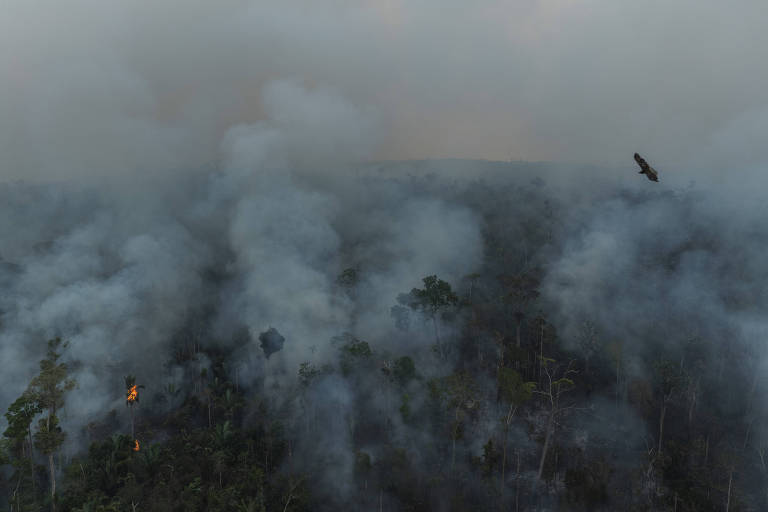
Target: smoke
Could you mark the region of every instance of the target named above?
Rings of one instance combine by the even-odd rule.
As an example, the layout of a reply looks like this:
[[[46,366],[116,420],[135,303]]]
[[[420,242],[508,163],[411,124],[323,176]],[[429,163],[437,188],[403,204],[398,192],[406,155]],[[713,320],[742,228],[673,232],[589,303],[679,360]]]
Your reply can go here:
[[[331,338],[347,331],[368,342],[379,360],[411,353],[425,379],[457,362],[457,352],[442,366],[431,357],[432,333],[419,323],[405,333],[396,329],[389,312],[397,297],[433,273],[460,289],[466,276],[481,269],[492,275],[542,268],[541,301],[567,347],[581,355],[580,338],[585,321],[593,327],[598,344],[622,346],[622,365],[633,379],[652,373],[647,360],[683,357],[693,341],[704,336],[723,340],[723,360],[752,353],[756,375],[765,370],[766,234],[763,187],[767,161],[760,150],[768,112],[768,72],[762,64],[767,12],[759,0],[742,3],[737,11],[718,3],[593,1],[587,6],[570,2],[500,1],[478,6],[457,2],[251,2],[241,0],[115,4],[82,0],[66,5],[10,0],[0,21],[0,358],[6,363],[0,376],[0,410],[17,397],[36,370],[45,339],[59,335],[70,341],[66,356],[80,385],[63,408],[72,451],[81,443],[82,426],[123,405],[122,375],[133,374],[150,389],[191,384],[211,360],[178,361],[201,346],[225,348],[231,355],[226,363],[244,387],[262,386],[279,407],[297,399],[297,368],[306,361],[319,368],[339,357]],[[340,475],[352,474],[354,428],[340,423],[354,417],[381,417],[400,407],[398,392],[380,390],[378,359],[361,382],[321,375],[311,397],[328,439],[299,448],[317,464],[333,459]],[[411,449],[417,466],[436,465],[433,454],[415,448],[433,444],[423,429],[395,414],[389,435]],[[588,165],[510,165],[488,162],[442,161],[371,164],[371,160],[445,157],[564,161]],[[284,347],[265,361],[256,337],[273,326],[285,337]],[[637,150],[661,173],[658,187],[637,176],[630,156]],[[598,418],[624,413],[608,390],[592,401]],[[499,412],[492,407],[476,414],[478,431],[488,433]],[[640,420],[627,416],[622,426],[633,440],[646,434]],[[360,276],[352,289],[343,290],[336,278],[350,267]],[[536,446],[522,432],[514,432],[523,453],[535,458]],[[601,432],[600,420],[579,420],[579,432]],[[478,334],[478,352],[492,353],[493,342]],[[462,449],[476,457],[482,449],[477,437]],[[464,327],[461,317],[443,336],[456,338]],[[493,294],[495,284],[479,281],[476,294]],[[385,448],[371,441],[370,454],[386,458]],[[426,397],[413,392],[413,410],[423,407]]]
[[[66,355],[80,388],[69,395],[62,411],[64,428],[70,432],[68,451],[75,452],[87,441],[84,425],[102,422],[111,409],[123,410],[122,376],[132,373],[147,389],[143,407],[159,407],[152,400],[170,385],[193,388],[201,371],[212,365],[201,353],[185,363],[178,353],[198,351],[199,347],[231,350],[226,365],[241,386],[261,385],[277,409],[293,401],[299,364],[310,361],[319,366],[336,360],[339,348],[329,341],[347,330],[365,336],[377,351],[418,341],[428,350],[430,336],[421,333],[389,343],[395,330],[388,313],[396,295],[420,284],[420,279],[431,272],[456,282],[483,262],[479,219],[470,210],[387,178],[377,187],[362,179],[347,180],[349,161],[360,160],[375,143],[376,120],[329,89],[309,89],[288,80],[267,84],[262,101],[270,117],[255,124],[234,127],[222,137],[220,170],[203,169],[157,175],[145,183],[124,178],[34,185],[19,183],[5,185],[4,219],[28,218],[26,230],[11,221],[4,225],[8,240],[15,242],[4,256],[0,347],[4,360],[20,361],[3,374],[1,403],[4,408],[21,393],[34,372],[46,338],[59,335],[70,342]],[[340,378],[323,378],[318,385],[325,391],[315,397],[318,421],[330,422],[326,442],[297,447],[316,465],[333,458],[340,472],[351,472],[355,457],[344,450],[350,445],[348,428],[336,425],[336,410],[343,406],[352,418],[354,389]],[[361,268],[356,304],[340,290],[335,278],[347,267]],[[273,326],[285,337],[284,347],[265,360],[256,337]]]
[[[4,86],[0,98],[0,151],[3,155],[2,176],[31,179],[140,172],[151,174],[160,169],[185,168],[215,161],[222,136],[234,126],[269,118],[261,88],[278,78],[331,86],[357,105],[375,105],[383,126],[373,158],[395,159],[444,157],[541,160],[632,165],[627,156],[638,150],[666,166],[680,166],[708,150],[722,131],[768,106],[768,76],[762,64],[767,15],[760,0],[743,1],[737,9],[715,2],[642,3],[596,0],[583,4],[561,1],[497,0],[480,6],[458,2],[348,2],[337,0],[322,5],[305,0],[270,2],[228,0],[214,4],[173,0],[160,5],[143,0],[120,4],[79,0],[62,9],[56,2],[9,1],[0,24],[0,73]],[[760,151],[759,137],[739,140],[746,154]],[[294,92],[283,89],[284,101],[295,101]],[[311,142],[294,133],[295,141]]]

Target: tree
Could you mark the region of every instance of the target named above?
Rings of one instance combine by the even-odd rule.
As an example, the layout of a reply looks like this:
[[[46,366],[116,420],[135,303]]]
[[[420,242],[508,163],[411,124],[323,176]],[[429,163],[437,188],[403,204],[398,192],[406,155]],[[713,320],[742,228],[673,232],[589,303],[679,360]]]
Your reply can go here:
[[[28,391],[25,391],[19,398],[10,405],[8,410],[5,414],[8,426],[3,435],[13,442],[15,448],[18,456],[26,456],[31,457],[33,444],[31,426],[35,416],[42,412],[39,405]]]
[[[446,357],[446,349],[440,339],[437,317],[441,313],[445,314],[449,308],[459,305],[459,298],[453,291],[449,283],[445,281],[438,279],[436,275],[432,275],[422,279],[424,285],[424,289],[413,288],[408,295],[399,297],[397,301],[407,302],[408,306],[413,310],[421,312],[428,318],[432,320],[436,342],[436,347],[442,358]]]
[[[57,411],[63,406],[65,393],[74,388],[76,383],[73,379],[67,378],[68,371],[67,364],[58,362],[61,356],[60,349],[66,348],[68,344],[57,337],[48,341],[47,357],[40,361],[40,373],[31,382],[27,391],[34,400],[37,407],[46,415],[38,422],[38,431],[34,436],[35,448],[48,457],[51,489],[51,509],[55,511],[55,499],[56,485],[54,459],[54,454],[62,444],[66,436],[59,426]]]
[[[142,385],[136,385],[136,377],[130,374],[124,377],[124,381],[126,390],[126,404],[129,408],[131,425],[131,439],[135,439],[134,410],[134,406],[139,403],[139,395],[138,390],[145,387]]]
[[[359,365],[371,360],[373,353],[369,345],[366,341],[360,340],[348,333],[339,337],[335,337],[332,342],[340,340],[346,342],[340,348],[340,363],[341,371],[344,376],[349,376]]]
[[[14,493],[16,498],[14,504],[17,509],[21,509],[22,493],[22,481],[29,480],[30,487],[34,486],[33,437],[31,425],[34,419],[41,411],[39,405],[29,391],[25,391],[19,398],[12,403],[5,415],[9,425],[2,435],[7,439],[4,447],[7,454],[4,461],[0,461],[0,465],[12,463],[16,469],[17,486]],[[34,495],[29,496],[34,499]]]
[[[501,397],[509,406],[508,410],[503,419],[504,429],[502,464],[502,500],[504,490],[506,483],[505,473],[507,457],[507,448],[509,428],[515,413],[517,409],[529,400],[536,386],[534,382],[524,382],[522,376],[516,371],[510,368],[500,368],[498,378],[498,384]]]
[[[0,466],[4,465],[9,464],[10,460],[10,456],[8,453],[7,441],[0,440]]]
[[[505,275],[498,277],[505,288],[505,293],[503,297],[503,301],[512,307],[514,317],[516,322],[515,326],[516,332],[516,348],[521,348],[521,330],[522,322],[525,318],[525,311],[528,304],[538,298],[539,294],[537,289],[539,285],[539,279],[530,273],[522,273],[518,275]]]
[[[398,382],[401,386],[405,386],[408,382],[416,377],[416,371],[414,362],[412,358],[408,356],[404,356],[395,360],[392,369],[392,375],[396,382]]]
[[[472,378],[467,372],[459,372],[440,379],[434,379],[429,382],[430,390],[434,397],[445,400],[446,404],[453,414],[451,426],[452,452],[451,461],[451,470],[455,465],[456,441],[462,437],[464,420],[466,416],[466,412],[474,408],[477,404],[477,397],[478,391]]]
[[[568,376],[577,373],[571,369],[572,361],[561,373],[560,366],[552,359],[548,358],[544,358],[543,362],[545,375],[544,384],[544,389],[531,391],[543,398],[548,409],[545,430],[544,447],[543,445],[537,476],[537,481],[541,481],[547,454],[550,446],[552,436],[554,432],[558,417],[565,411],[572,408],[572,406],[563,406],[561,399],[562,395],[572,390],[574,386],[574,382]]]

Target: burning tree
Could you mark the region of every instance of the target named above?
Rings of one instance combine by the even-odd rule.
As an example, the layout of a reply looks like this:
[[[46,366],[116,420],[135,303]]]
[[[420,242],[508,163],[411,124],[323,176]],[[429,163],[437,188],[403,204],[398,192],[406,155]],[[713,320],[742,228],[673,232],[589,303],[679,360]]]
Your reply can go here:
[[[135,376],[129,375],[124,377],[124,380],[127,393],[126,398],[126,405],[129,407],[131,424],[131,438],[135,440],[134,413],[133,409],[135,404],[139,403],[139,395],[138,390],[145,387],[142,385],[137,385]],[[138,449],[138,441],[134,448]]]

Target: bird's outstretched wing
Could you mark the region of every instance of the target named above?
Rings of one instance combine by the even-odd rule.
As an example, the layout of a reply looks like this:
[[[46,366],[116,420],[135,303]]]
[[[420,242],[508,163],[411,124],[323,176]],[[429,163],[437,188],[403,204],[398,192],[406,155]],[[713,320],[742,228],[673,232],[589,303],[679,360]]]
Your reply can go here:
[[[650,181],[658,182],[658,174],[638,153],[634,153],[634,158],[637,163],[641,169],[640,174],[645,174]]]

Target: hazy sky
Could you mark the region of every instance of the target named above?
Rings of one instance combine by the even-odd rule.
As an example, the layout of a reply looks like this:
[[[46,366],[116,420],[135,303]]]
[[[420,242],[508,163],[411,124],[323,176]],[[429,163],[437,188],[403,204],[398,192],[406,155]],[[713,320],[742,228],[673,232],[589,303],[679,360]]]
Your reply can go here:
[[[222,0],[102,1],[4,0],[0,5],[0,178],[46,178],[141,169],[150,171],[214,161],[219,157],[223,133],[235,124],[256,122],[266,116],[260,105],[262,85],[275,79],[289,79],[346,99],[376,127],[375,147],[362,157],[395,159],[439,157],[573,161],[632,166],[631,155],[637,150],[662,167],[687,164],[716,155],[724,161],[755,164],[768,123],[768,5],[765,0],[723,1],[531,0],[458,1],[454,0],[390,0],[266,1]]]

